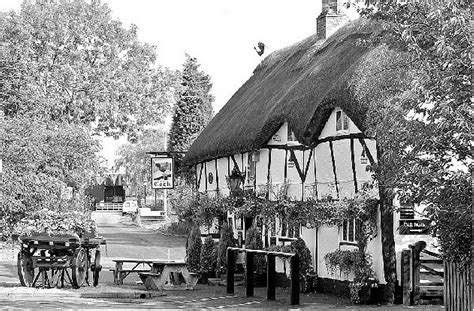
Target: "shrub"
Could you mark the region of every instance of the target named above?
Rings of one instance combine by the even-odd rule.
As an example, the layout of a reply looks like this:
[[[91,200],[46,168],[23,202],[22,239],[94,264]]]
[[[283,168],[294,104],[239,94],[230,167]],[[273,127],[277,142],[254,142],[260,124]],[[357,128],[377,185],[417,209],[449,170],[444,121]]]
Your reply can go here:
[[[186,263],[189,271],[194,272],[199,272],[200,268],[200,260],[202,243],[201,238],[201,233],[199,227],[195,226],[191,231],[187,241],[186,250]]]
[[[245,247],[248,249],[263,250],[263,243],[261,234],[257,226],[252,225],[246,233],[245,243]],[[265,258],[261,255],[254,255],[254,264],[255,272],[260,274],[266,272],[266,265]]]
[[[310,251],[302,238],[298,238],[298,239],[294,241],[290,244],[291,250],[293,252],[297,254],[299,258],[300,279],[303,279],[307,274],[311,272],[312,268],[311,269],[312,263],[312,259]]]
[[[232,229],[227,223],[224,223],[220,231],[220,238],[218,248],[218,255],[217,270],[222,273],[226,271],[227,269],[227,252],[226,252],[228,247],[233,247],[236,245]]]
[[[217,263],[217,252],[215,251],[216,247],[211,235],[208,235],[205,240],[201,250],[200,261],[200,272],[203,274],[211,274],[215,271]]]
[[[193,224],[191,222],[185,221],[177,221],[179,222],[174,222],[170,224],[170,226],[166,229],[166,233],[174,235],[189,235],[189,234],[192,229]]]

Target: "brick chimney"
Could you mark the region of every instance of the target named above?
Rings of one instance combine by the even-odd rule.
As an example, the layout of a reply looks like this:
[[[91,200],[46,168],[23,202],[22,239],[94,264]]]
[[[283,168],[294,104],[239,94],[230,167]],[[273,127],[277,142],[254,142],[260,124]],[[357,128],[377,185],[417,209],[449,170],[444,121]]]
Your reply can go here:
[[[336,31],[350,20],[342,11],[343,0],[322,0],[322,13],[318,16],[316,21],[317,23],[316,31],[319,39],[326,39],[332,35]]]

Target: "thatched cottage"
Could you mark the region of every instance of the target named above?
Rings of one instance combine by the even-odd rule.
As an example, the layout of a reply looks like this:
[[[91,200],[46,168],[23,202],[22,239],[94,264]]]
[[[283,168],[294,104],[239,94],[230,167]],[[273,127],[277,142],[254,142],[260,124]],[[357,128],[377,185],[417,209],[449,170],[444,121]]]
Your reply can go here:
[[[185,161],[195,167],[198,191],[213,195],[229,195],[226,177],[230,175],[234,167],[245,173],[245,188],[258,190],[270,183],[274,188],[287,182],[290,196],[295,200],[320,199],[329,195],[334,198],[351,197],[359,190],[362,184],[372,178],[366,167],[377,160],[375,140],[365,135],[366,108],[355,99],[350,90],[350,82],[355,72],[373,48],[360,42],[379,31],[375,23],[362,18],[351,22],[343,15],[328,13],[320,16],[317,21],[317,33],[291,46],[272,53],[264,59],[247,82],[237,91],[203,131],[186,154]],[[344,275],[331,275],[325,267],[324,255],[335,250],[356,248],[354,224],[349,221],[342,227],[301,228],[299,233],[311,251],[314,268],[320,278],[346,279]],[[380,233],[368,245],[367,251],[372,254],[373,268],[380,282],[384,282]],[[411,241],[421,240],[419,236],[398,234],[400,214],[396,213],[394,221],[397,254]],[[273,234],[266,243],[283,243],[291,239],[286,232],[280,231]],[[413,218],[413,209],[401,217]],[[233,228],[235,233],[241,230],[244,235],[245,226]]]

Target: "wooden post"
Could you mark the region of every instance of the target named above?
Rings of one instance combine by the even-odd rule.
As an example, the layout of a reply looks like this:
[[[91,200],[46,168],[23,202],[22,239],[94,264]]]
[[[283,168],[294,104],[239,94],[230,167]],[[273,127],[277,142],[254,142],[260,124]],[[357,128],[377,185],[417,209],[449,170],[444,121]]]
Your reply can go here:
[[[292,305],[299,305],[299,273],[299,260],[298,255],[295,255],[290,258],[291,270],[291,274],[290,303]]]
[[[233,294],[234,292],[234,278],[235,264],[235,260],[234,251],[228,247],[227,252],[227,294]]]
[[[246,296],[251,298],[254,294],[253,273],[254,267],[254,259],[253,261],[254,254],[251,252],[247,251],[246,254]]]
[[[405,305],[406,306],[410,304],[410,259],[411,251],[407,249],[403,249],[405,250],[402,250],[401,261],[401,278],[403,301],[403,305]]]
[[[411,304],[418,304],[420,299],[420,253],[426,246],[426,242],[420,241],[411,246],[410,246],[412,253],[412,262],[411,260],[412,268],[412,287],[411,285],[412,291],[412,299]]]
[[[275,300],[276,296],[276,281],[275,260],[275,255],[273,254],[267,254],[267,299],[270,300]]]

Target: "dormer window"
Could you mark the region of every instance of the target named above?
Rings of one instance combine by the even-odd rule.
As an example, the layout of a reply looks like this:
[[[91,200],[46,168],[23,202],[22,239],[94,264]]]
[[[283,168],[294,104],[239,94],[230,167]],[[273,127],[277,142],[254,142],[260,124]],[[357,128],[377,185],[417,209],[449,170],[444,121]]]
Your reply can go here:
[[[348,131],[349,129],[349,119],[345,113],[341,110],[337,110],[339,111],[336,111],[336,130],[337,132],[342,131]]]

